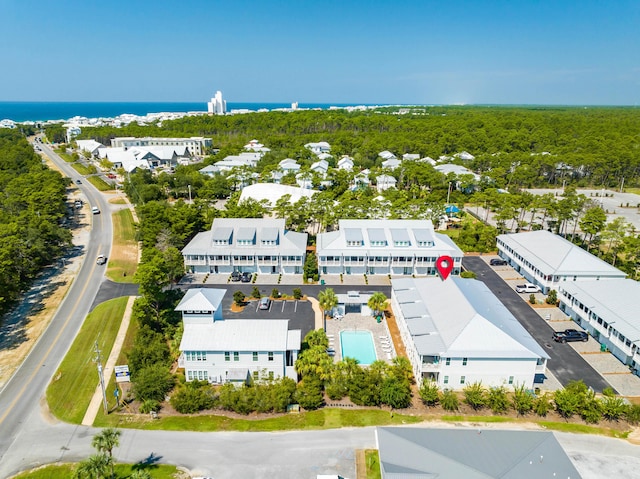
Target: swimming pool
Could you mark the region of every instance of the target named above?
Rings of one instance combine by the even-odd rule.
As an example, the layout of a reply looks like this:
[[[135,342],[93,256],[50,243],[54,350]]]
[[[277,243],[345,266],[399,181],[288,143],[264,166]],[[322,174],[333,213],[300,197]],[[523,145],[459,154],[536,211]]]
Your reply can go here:
[[[340,341],[342,354],[342,358],[349,357],[356,359],[362,365],[369,365],[377,359],[372,335],[369,331],[349,331],[345,330],[340,332]]]

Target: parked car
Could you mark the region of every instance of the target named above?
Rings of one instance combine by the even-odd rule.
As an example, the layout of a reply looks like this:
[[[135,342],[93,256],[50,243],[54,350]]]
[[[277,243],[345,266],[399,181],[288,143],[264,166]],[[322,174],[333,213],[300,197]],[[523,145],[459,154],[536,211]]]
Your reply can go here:
[[[499,259],[493,258],[495,259],[491,259],[489,263],[492,266],[498,266],[507,265],[507,261],[503,259]]]
[[[107,259],[106,256],[101,254],[101,255],[98,256],[96,262],[98,265],[102,265],[106,263]]]
[[[517,285],[515,288],[516,292],[521,293],[536,293],[541,292],[541,291],[540,287],[531,283],[526,283],[521,285]]]
[[[565,329],[567,330],[554,332],[553,337],[554,341],[563,343],[570,342],[578,342],[576,341],[587,342],[588,340],[588,335],[586,332],[573,329]]]
[[[259,309],[262,310],[267,310],[269,309],[271,304],[271,300],[267,297],[264,297],[260,299],[259,305]]]
[[[241,278],[242,274],[238,271],[233,271],[231,274],[231,281],[232,281],[236,282],[241,280]]]
[[[245,283],[251,282],[253,275],[252,273],[247,272],[243,272],[241,276],[241,281]]]

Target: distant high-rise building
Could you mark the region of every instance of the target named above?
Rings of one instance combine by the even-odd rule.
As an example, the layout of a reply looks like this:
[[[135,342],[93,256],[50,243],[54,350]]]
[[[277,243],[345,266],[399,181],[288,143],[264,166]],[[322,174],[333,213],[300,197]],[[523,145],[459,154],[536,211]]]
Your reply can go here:
[[[222,95],[221,91],[216,91],[215,96],[210,99],[212,100],[208,102],[208,114],[226,114],[226,101],[222,99]]]

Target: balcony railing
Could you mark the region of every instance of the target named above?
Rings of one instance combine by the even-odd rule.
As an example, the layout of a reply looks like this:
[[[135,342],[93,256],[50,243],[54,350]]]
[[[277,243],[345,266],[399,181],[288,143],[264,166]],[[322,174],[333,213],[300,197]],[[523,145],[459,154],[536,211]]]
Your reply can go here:
[[[186,264],[184,265],[207,265],[207,260],[195,260],[186,258],[184,263]]]

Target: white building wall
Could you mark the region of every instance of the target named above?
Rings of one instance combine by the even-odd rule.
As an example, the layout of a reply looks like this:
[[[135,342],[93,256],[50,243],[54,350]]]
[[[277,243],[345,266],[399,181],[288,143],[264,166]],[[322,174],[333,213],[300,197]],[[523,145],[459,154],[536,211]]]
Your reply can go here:
[[[248,369],[250,375],[257,371],[260,375],[273,373],[274,378],[282,377],[286,375],[285,364],[285,353],[281,351],[273,351],[273,361],[269,361],[269,351],[258,351],[258,361],[253,361],[253,351],[238,351],[238,361],[235,360],[234,351],[229,351],[229,361],[226,361],[224,351],[206,351],[206,360],[198,361],[191,361],[186,359],[186,350],[183,354],[185,373],[188,382],[193,379],[193,372],[197,372],[195,379],[198,379],[197,371],[206,371],[207,375],[206,380],[215,383],[225,383],[229,370],[234,369]]]
[[[480,381],[484,387],[490,387],[503,386],[507,387],[524,385],[526,389],[532,389],[537,368],[537,361],[533,359],[495,358],[478,358],[468,357],[464,366],[464,358],[450,358],[450,364],[447,366],[447,358],[441,358],[439,363],[440,367],[438,371],[438,385],[442,388],[461,390],[468,385]]]

